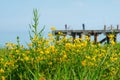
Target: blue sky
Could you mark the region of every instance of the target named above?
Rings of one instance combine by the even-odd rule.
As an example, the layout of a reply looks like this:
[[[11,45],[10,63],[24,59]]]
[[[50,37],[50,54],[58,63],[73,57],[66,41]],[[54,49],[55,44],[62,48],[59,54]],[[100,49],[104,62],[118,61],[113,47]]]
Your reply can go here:
[[[45,25],[46,27],[45,31],[47,32],[51,31],[48,29],[52,26],[56,26],[57,29],[64,29],[64,25],[67,24],[70,26],[70,29],[82,29],[81,25],[83,24],[81,23],[85,23],[86,27],[86,29],[103,29],[103,25],[105,24],[108,26],[113,25],[116,27],[117,24],[120,24],[120,0],[1,0],[0,3],[0,43],[10,42],[9,41],[15,42],[16,37],[17,35],[20,36],[21,40],[25,43],[28,39],[27,35],[28,37],[29,24],[33,23],[32,22],[33,15],[32,13],[34,8],[37,8],[39,11],[40,17],[39,22],[39,26],[40,28]]]

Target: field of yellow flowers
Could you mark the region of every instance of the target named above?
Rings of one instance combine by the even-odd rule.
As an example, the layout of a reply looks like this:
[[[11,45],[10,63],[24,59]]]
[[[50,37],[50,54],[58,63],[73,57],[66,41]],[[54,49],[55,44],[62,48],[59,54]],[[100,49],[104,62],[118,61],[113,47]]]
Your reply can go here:
[[[0,80],[120,80],[120,43],[115,43],[113,39],[114,35],[109,35],[110,39],[110,44],[100,45],[102,44],[94,44],[93,42],[89,42],[89,37],[87,36],[86,35],[85,40],[83,40],[79,38],[75,39],[73,44],[72,38],[68,38],[63,36],[60,40],[56,40],[57,37],[53,34],[49,33],[48,36],[50,38],[44,38],[41,34],[43,30],[43,28],[39,33],[37,29],[38,23],[38,14],[37,10],[34,10],[34,24],[30,27],[31,31],[29,35],[30,35],[30,38],[31,42],[27,44],[27,48],[20,44],[20,40],[18,36],[17,39],[17,44],[10,43],[6,43],[6,47],[4,49],[0,48]],[[56,36],[60,36],[62,34],[61,32]],[[50,29],[55,30],[55,27]]]

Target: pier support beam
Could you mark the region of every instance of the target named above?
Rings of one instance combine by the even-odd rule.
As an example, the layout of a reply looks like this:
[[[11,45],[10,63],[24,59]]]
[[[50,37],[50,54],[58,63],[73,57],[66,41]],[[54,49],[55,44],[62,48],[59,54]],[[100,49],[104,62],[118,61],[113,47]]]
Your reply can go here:
[[[98,41],[98,34],[96,33],[94,33],[94,43],[96,44]]]
[[[106,32],[106,25],[104,25],[104,29]]]
[[[108,35],[106,35],[107,43],[108,45],[110,43],[110,39],[109,39]]]
[[[114,38],[114,42],[116,42],[117,33],[116,35],[115,33]]]
[[[82,34],[78,34],[78,35],[80,39],[81,42],[82,39]]]
[[[119,30],[119,25],[117,25],[117,30]]]
[[[73,44],[75,39],[76,38],[76,34],[74,33],[72,33],[73,40]]]

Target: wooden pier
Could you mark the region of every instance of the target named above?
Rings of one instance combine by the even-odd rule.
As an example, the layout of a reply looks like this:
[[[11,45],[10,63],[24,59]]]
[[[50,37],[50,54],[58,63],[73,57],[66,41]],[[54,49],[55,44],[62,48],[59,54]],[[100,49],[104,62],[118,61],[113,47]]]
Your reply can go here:
[[[114,36],[114,40],[116,43],[116,38],[118,33],[120,33],[119,25],[118,24],[116,29],[113,29],[113,27],[111,24],[111,28],[110,26],[108,30],[106,25],[104,25],[104,29],[102,30],[85,30],[85,24],[82,24],[82,28],[84,29],[80,30],[69,30],[67,29],[67,25],[65,25],[65,30],[54,30],[52,33],[56,35],[58,35],[59,32],[61,32],[63,36],[64,36],[68,35],[73,37],[73,40],[77,37],[75,36],[79,36],[80,39],[82,36],[82,35],[86,35],[90,37],[90,36],[94,36],[94,43],[102,43],[106,41],[107,41],[108,44],[110,41],[109,36],[108,38],[108,34],[114,34],[115,38]],[[107,36],[98,42],[98,37],[100,34],[105,34],[103,35]]]

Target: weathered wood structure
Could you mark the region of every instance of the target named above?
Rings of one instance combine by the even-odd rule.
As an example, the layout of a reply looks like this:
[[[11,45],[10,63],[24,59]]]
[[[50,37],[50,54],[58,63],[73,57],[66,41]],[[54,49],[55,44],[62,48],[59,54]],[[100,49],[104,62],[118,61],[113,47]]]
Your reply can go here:
[[[54,30],[52,33],[56,35],[58,35],[59,31],[60,32],[64,33],[61,35],[67,36],[65,35],[69,35],[73,37],[73,41],[76,37],[76,36],[80,36],[78,37],[81,38],[83,34],[89,36],[94,36],[94,43],[99,43],[97,42],[102,43],[106,41],[107,41],[108,44],[110,41],[109,36],[108,38],[108,34],[110,34],[114,33],[115,37],[114,36],[114,40],[116,43],[116,38],[118,33],[120,33],[119,25],[118,24],[116,29],[113,29],[113,27],[111,24],[111,28],[110,26],[108,30],[105,24],[104,27],[104,29],[102,30],[85,30],[85,24],[82,24],[83,30],[69,30],[67,29],[67,25],[65,25],[65,30]],[[100,34],[104,34],[106,37],[99,41],[98,42],[98,37]]]

